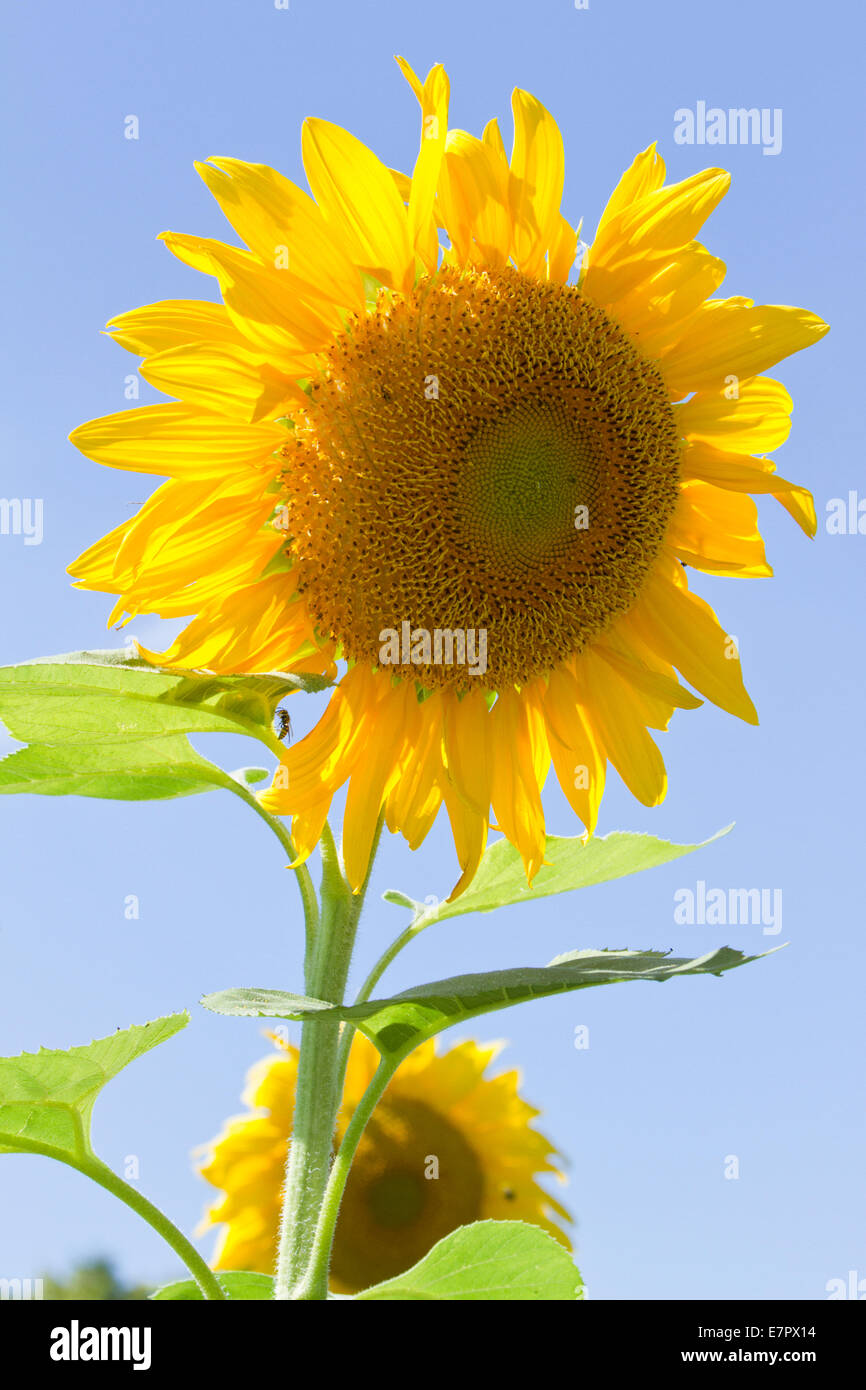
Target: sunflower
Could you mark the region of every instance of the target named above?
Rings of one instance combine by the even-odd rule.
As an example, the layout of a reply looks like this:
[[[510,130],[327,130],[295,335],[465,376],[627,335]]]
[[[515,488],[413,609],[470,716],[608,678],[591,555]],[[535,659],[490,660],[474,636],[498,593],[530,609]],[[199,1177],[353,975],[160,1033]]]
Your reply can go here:
[[[268,167],[217,157],[197,169],[246,248],[169,232],[163,240],[184,263],[215,278],[224,302],[164,301],[114,318],[110,334],[143,359],[142,376],[177,400],[107,417],[78,428],[71,437],[86,456],[115,467],[169,476],[144,507],[70,566],[81,587],[119,594],[110,622],[146,612],[192,619],[166,652],[143,654],[159,664],[228,673],[273,670],[322,674],[338,681],[318,725],[286,753],[264,805],[289,817],[300,860],[314,849],[336,790],[347,783],[343,853],[351,885],[363,882],[379,817],[416,848],[445,804],[462,873],[455,894],[471,880],[494,822],[520,851],[530,880],[545,858],[541,791],[550,769],[589,834],[595,826],[608,761],[643,805],[658,805],[666,792],[665,766],[648,729],[666,730],[673,711],[703,703],[679,679],[728,712],[756,724],[735,644],[704,600],[689,591],[685,567],[717,576],[770,576],[752,495],[772,494],[810,536],[817,524],[810,492],[778,476],[766,456],[787,438],[792,399],[766,369],[821,337],[828,326],[807,310],[715,296],[726,269],[695,237],[730,185],[728,173],[714,167],[669,185],[654,145],[638,155],[617,184],[576,268],[579,230],[562,216],[563,142],[554,119],[533,95],[514,91],[514,145],[509,159],[495,119],[479,137],[447,127],[449,80],[437,64],[423,82],[398,58],[422,108],[420,151],[411,177],[389,169],[353,135],[319,118],[304,122],[303,159],[312,197]]]
[[[562,1175],[552,1161],[553,1147],[529,1122],[539,1113],[519,1095],[519,1072],[484,1076],[503,1045],[465,1042],[440,1055],[432,1039],[418,1048],[402,1063],[368,1125],[353,1164],[338,1218],[331,1269],[331,1288],[337,1292],[352,1293],[405,1271],[446,1235],[461,1225],[488,1218],[521,1220],[541,1226],[569,1249],[571,1244],[553,1217],[568,1222],[568,1212],[534,1181],[537,1173]],[[213,1260],[215,1269],[246,1269],[272,1273],[276,1259],[278,1225],[299,1052],[270,1035],[280,1051],[251,1067],[242,1099],[252,1112],[229,1120],[207,1152],[201,1175],[226,1195],[206,1213],[200,1231],[225,1222]],[[338,1144],[376,1069],[379,1054],[363,1034],[354,1035],[335,1138]]]

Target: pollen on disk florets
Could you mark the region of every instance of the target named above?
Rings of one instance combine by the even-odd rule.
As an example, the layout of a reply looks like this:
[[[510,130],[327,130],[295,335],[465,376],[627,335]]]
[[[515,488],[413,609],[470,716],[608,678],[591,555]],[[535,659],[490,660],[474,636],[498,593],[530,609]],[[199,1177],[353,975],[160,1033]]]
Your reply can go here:
[[[659,372],[644,360],[612,319],[573,287],[542,283],[514,271],[444,270],[420,280],[410,295],[380,292],[375,307],[335,341],[312,388],[311,405],[298,415],[284,473],[298,582],[318,630],[338,641],[346,658],[381,666],[384,633],[398,631],[484,634],[486,658],[471,675],[467,664],[431,659],[393,673],[412,676],[423,688],[500,688],[544,674],[599,635],[634,602],[662,544],[678,495],[680,453],[673,412]]]

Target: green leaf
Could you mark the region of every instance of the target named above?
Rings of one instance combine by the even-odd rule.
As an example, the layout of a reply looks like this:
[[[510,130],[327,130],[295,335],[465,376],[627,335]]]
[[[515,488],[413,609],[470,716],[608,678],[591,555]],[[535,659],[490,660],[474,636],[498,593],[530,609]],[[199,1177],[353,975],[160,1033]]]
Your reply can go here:
[[[246,768],[230,775],[198,753],[185,736],[207,732],[245,734],[258,738],[277,757],[282,749],[273,731],[274,712],[281,699],[296,690],[320,690],[330,683],[321,678],[274,673],[245,676],[223,676],[162,670],[129,655],[128,649],[73,653],[0,669],[0,715],[13,737],[30,745],[0,760],[0,793],[32,793],[137,800],[177,798],[221,787],[248,797],[247,786],[270,775],[263,769]]]
[[[270,1300],[273,1295],[274,1278],[270,1275],[248,1271],[217,1271],[217,1278],[228,1294],[230,1301],[259,1301]],[[157,1301],[205,1301],[199,1287],[193,1279],[177,1281],[163,1286],[150,1295],[151,1299]]]
[[[255,989],[232,989],[206,995],[200,1002],[213,1012],[235,1016],[310,1020],[318,1018],[353,1020],[386,1059],[398,1062],[419,1044],[451,1026],[512,1005],[591,986],[637,980],[665,981],[675,976],[691,974],[718,974],[759,958],[723,946],[694,959],[673,957],[661,951],[600,950],[586,949],[559,956],[546,967],[526,967],[452,977],[406,990],[392,997],[353,1005],[333,1005],[324,1001],[275,990]]]
[[[65,1051],[44,1049],[0,1060],[0,1152],[35,1152],[62,1159],[83,1159],[92,1154],[89,1135],[92,1106],[101,1089],[129,1063],[178,1032],[189,1022],[189,1014],[185,1011],[116,1032],[107,1037]]]
[[[222,787],[235,792],[238,780],[197,753],[186,738],[181,735],[148,740],[137,739],[128,743],[65,743],[52,746],[35,744],[12,753],[0,761],[0,793],[37,793],[43,795],[73,795],[124,800],[168,799],[190,795]]]
[[[569,837],[547,836],[544,863],[529,887],[519,851],[504,838],[487,849],[468,889],[455,900],[430,905],[419,902],[394,889],[383,894],[386,901],[414,910],[411,932],[419,931],[433,923],[469,913],[490,911],[505,905],[534,901],[540,898],[598,884],[664,864],[712,843],[732,829],[729,825],[706,841],[692,844],[676,844],[644,833],[615,832],[603,837]]]
[[[254,734],[273,747],[275,740],[272,729],[274,711],[282,698],[297,690],[318,691],[331,684],[323,678],[294,676],[283,673],[236,676],[216,676],[204,673],[167,671],[130,656],[128,648],[102,651],[77,652],[0,668],[0,716],[14,738],[23,742],[55,745],[61,743],[122,742],[180,733],[226,732]]]
[[[459,1228],[438,1242],[418,1264],[399,1276],[369,1288],[356,1296],[356,1300],[367,1301],[397,1300],[402,1301],[575,1301],[583,1297],[582,1279],[568,1252],[551,1235],[537,1227],[523,1222],[486,1220]]]

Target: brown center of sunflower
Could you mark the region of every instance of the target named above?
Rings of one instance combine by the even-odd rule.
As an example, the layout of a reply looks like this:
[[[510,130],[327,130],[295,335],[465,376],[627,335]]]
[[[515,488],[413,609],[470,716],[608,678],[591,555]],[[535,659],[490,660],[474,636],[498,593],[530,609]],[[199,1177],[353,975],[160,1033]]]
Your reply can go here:
[[[375,308],[334,343],[312,392],[313,405],[297,417],[285,471],[299,584],[320,633],[337,640],[346,658],[393,669],[425,688],[500,688],[544,674],[599,635],[633,604],[660,549],[678,497],[680,452],[674,416],[661,376],[610,318],[575,288],[537,282],[514,271],[459,271],[445,268],[404,296],[380,292]]]
[[[484,1194],[484,1176],[478,1158],[458,1129],[441,1113],[421,1101],[399,1096],[389,1099],[387,1094],[373,1115],[353,1163],[339,1214],[331,1270],[335,1285],[349,1292],[400,1274],[423,1257],[432,1245],[458,1227],[480,1219]]]

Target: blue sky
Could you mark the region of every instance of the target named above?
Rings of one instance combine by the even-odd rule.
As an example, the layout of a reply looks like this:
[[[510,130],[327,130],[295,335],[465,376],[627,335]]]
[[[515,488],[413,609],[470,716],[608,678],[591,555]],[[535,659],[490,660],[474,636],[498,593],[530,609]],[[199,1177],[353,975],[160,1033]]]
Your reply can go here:
[[[452,76],[452,123],[477,132],[496,113],[510,141],[510,89],[532,90],[558,118],[566,140],[565,212],[591,232],[612,186],[634,154],[656,138],[674,179],[716,162],[732,170],[734,186],[704,235],[729,268],[724,292],[812,308],[833,324],[829,338],[776,371],[795,397],[794,431],[778,458],[781,471],[815,490],[820,532],[810,543],[770,499],[760,509],[775,579],[695,582],[739,640],[745,675],[763,722],[755,730],[710,707],[677,716],[661,742],[671,781],[665,806],[645,811],[613,779],[598,829],[627,828],[693,842],[736,820],[730,836],[679,864],[570,897],[440,925],[404,953],[388,978],[395,988],[465,970],[538,963],[576,946],[657,947],[695,955],[721,943],[756,951],[788,940],[787,950],[729,976],[586,991],[478,1021],[475,1037],[502,1037],[547,1130],[568,1158],[579,1261],[594,1298],[824,1298],[828,1279],[866,1276],[862,1067],[862,574],[866,536],[827,534],[827,502],[866,487],[862,442],[862,15],[852,4],[738,0],[708,11],[687,0],[592,0],[585,11],[568,1],[407,4],[250,0],[154,0],[147,5],[49,3],[10,10],[3,121],[6,139],[4,496],[44,499],[43,543],[0,535],[4,661],[121,642],[105,633],[108,602],[70,589],[64,566],[145,499],[149,480],[88,464],[65,440],[74,424],[125,407],[124,379],[136,362],[98,332],[111,314],[161,298],[207,296],[210,289],[154,239],[162,229],[229,236],[192,163],[218,153],[275,165],[301,183],[300,122],[318,114],[352,129],[394,167],[411,167],[417,145],[417,107],[391,56],[402,52],[420,72],[442,60]],[[244,1071],[265,1050],[256,1023],[211,1017],[195,1005],[201,992],[243,982],[300,989],[301,933],[293,889],[274,841],[240,803],[218,793],[160,805],[22,797],[2,803],[1,1053],[74,1044],[185,1006],[194,1012],[189,1029],[121,1075],[98,1103],[94,1131],[100,1153],[115,1167],[138,1155],[142,1189],[189,1232],[207,1195],[188,1157],[238,1106]],[[130,1277],[158,1280],[176,1268],[162,1242],[110,1197],[59,1165],[21,1155],[2,1159],[0,1276],[26,1278],[103,1251]],[[443,896],[455,880],[454,856],[443,817],[417,854],[388,836],[376,868],[355,978],[403,924],[403,913],[378,898],[387,887]],[[783,931],[676,924],[673,894],[697,883],[782,890]],[[675,112],[701,103],[782,111],[782,149],[675,144]],[[218,737],[200,747],[227,766],[257,760],[256,750]],[[579,833],[566,804],[555,790],[546,797],[551,831]],[[292,717],[300,732],[316,717],[313,702]],[[145,620],[132,630],[150,644],[159,625]],[[140,139],[124,139],[126,116],[139,117]],[[590,1027],[589,1050],[572,1045],[579,1024]],[[141,901],[138,921],[123,916],[129,893]],[[739,1179],[724,1178],[729,1155],[739,1158]],[[159,399],[142,381],[141,403]]]

